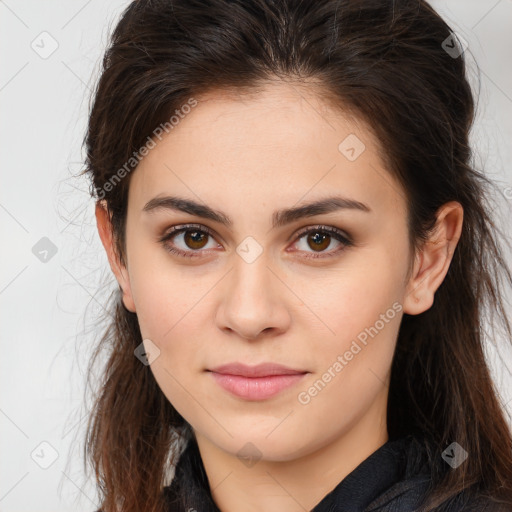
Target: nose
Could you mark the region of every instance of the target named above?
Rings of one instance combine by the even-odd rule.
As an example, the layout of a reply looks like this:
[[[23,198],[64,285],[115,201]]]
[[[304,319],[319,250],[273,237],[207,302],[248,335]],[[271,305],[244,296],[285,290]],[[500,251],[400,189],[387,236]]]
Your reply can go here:
[[[219,329],[233,333],[246,340],[255,340],[274,335],[282,334],[289,328],[291,321],[290,311],[287,302],[294,297],[275,270],[270,267],[266,258],[262,255],[254,262],[248,263],[241,258],[234,262],[234,266],[224,280],[216,315],[216,323]]]

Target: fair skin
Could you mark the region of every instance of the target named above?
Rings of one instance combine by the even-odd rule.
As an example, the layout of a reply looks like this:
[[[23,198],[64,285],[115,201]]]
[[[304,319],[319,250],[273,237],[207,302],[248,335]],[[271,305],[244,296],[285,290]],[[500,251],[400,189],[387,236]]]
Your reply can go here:
[[[151,150],[131,175],[126,230],[126,265],[120,264],[113,247],[108,215],[100,202],[96,210],[98,229],[112,269],[123,292],[124,306],[137,314],[143,339],[149,339],[161,351],[150,367],[164,395],[193,428],[215,502],[222,512],[297,512],[312,509],[341,480],[388,440],[386,413],[391,362],[402,314],[416,315],[432,307],[435,292],[444,279],[461,231],[463,213],[459,203],[447,203],[438,212],[438,223],[432,238],[413,256],[408,244],[405,193],[379,159],[377,141],[368,128],[322,102],[310,89],[273,83],[257,96],[246,97],[209,93],[183,120]],[[266,400],[252,401],[230,394],[213,380],[207,368],[236,361],[251,365],[271,361],[308,372],[299,383]],[[294,207],[336,195],[366,204],[370,211],[343,208],[272,227],[272,214],[277,210]],[[317,394],[310,393],[308,404],[298,401],[299,393],[309,390],[365,330],[396,305],[400,307],[350,360]],[[142,210],[152,198],[172,195],[201,203],[231,218],[231,225],[170,209]],[[174,227],[190,223],[214,232],[203,239],[179,234],[165,243],[197,257],[185,257],[169,253],[158,239]],[[300,229],[319,225],[336,228],[351,236],[354,245],[345,246],[330,234],[319,250],[307,235],[296,236]],[[337,147],[349,134],[355,134],[365,145],[364,151],[352,162]],[[250,235],[263,252],[249,264],[235,249]],[[254,464],[244,463],[237,454],[243,448],[256,451]]]

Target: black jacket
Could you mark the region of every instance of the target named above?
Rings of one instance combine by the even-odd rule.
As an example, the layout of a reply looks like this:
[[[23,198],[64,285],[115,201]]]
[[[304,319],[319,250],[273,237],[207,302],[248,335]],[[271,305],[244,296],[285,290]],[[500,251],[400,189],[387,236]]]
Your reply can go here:
[[[400,439],[390,440],[367,458],[349,474],[313,508],[311,512],[415,512],[429,489],[430,477],[428,458],[424,443],[417,436],[409,435]],[[176,470],[176,475],[170,486],[164,488],[168,512],[186,512],[191,509],[200,512],[220,512],[211,497],[205,471],[201,460],[196,442],[192,438],[180,458]],[[497,503],[488,498],[480,497],[468,490],[457,495],[437,508],[435,512],[512,512],[511,508]],[[186,500],[181,500],[176,494],[179,487]]]

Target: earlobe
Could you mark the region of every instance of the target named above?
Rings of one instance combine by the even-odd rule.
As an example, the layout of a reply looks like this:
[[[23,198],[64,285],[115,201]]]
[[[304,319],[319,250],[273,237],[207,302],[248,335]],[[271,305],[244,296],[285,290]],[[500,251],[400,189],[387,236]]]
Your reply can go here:
[[[123,293],[123,306],[131,312],[135,312],[135,305],[132,296],[129,275],[126,267],[120,261],[117,253],[112,234],[111,215],[108,210],[105,200],[103,200],[96,203],[95,213],[98,232],[104,248],[106,252],[110,267],[115,276],[118,283]]]
[[[430,291],[423,286],[422,276],[424,276],[426,268],[424,249],[422,248],[416,251],[413,271],[407,287],[405,296],[403,302],[403,307],[404,313],[411,315],[416,315],[421,313],[430,308],[433,302],[433,298],[425,295]]]
[[[428,310],[433,305],[435,293],[443,281],[448,271],[451,261],[462,231],[463,209],[459,202],[452,201],[442,206],[437,213],[437,222],[429,238],[419,250],[415,256],[414,268],[407,286],[403,302],[404,312],[411,315],[416,315]]]

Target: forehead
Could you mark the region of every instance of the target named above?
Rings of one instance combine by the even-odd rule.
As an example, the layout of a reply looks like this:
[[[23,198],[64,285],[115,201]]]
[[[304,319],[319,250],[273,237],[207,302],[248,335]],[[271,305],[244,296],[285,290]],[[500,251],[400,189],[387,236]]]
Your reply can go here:
[[[380,156],[380,145],[373,133],[363,122],[326,101],[311,88],[290,84],[271,84],[249,93],[230,91],[219,91],[196,97],[197,103],[173,128],[142,160],[131,178],[129,203],[141,210],[147,201],[158,195],[177,193],[198,198],[216,207],[227,201],[234,206],[247,207],[247,201],[294,204],[302,199],[311,199],[335,192],[369,203],[378,204],[382,210],[392,209],[404,212],[404,195],[400,186],[385,168]]]

